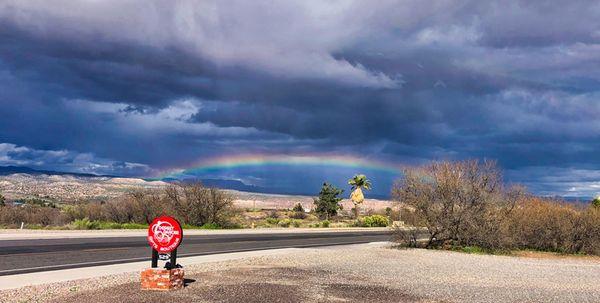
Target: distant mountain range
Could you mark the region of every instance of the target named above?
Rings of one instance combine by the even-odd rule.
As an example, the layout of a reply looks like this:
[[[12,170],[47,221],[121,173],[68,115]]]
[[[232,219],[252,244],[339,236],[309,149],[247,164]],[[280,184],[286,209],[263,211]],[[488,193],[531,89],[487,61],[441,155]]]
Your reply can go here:
[[[241,191],[254,192],[262,192],[265,188],[252,185],[248,185],[239,180],[221,179],[215,179],[189,178],[182,180],[174,178],[163,178],[159,181],[169,182],[173,182],[194,183],[199,182],[206,186],[211,187],[216,187],[224,189],[229,189]],[[154,179],[147,179],[150,180],[156,180]]]
[[[275,189],[270,191],[265,188],[246,184],[238,180],[220,179],[190,179],[182,180],[170,178],[164,178],[159,180],[159,181],[170,182],[185,182],[189,183],[196,182],[200,182],[206,186],[242,191],[262,193],[275,193]],[[5,176],[15,174],[44,175],[58,175],[63,176],[67,175],[79,177],[91,178],[106,177],[115,178],[121,176],[107,175],[100,175],[84,173],[67,172],[33,169],[33,168],[18,166],[0,166],[0,176]],[[154,179],[147,179],[147,181],[157,181]]]
[[[307,195],[311,196],[316,193],[309,193],[298,191],[293,191],[277,188],[271,188],[252,185],[249,185],[238,180],[224,179],[214,179],[192,178],[187,178],[182,180],[174,178],[163,178],[158,180],[166,182],[175,182],[192,183],[199,182],[206,186],[211,187],[216,187],[224,189],[228,189],[247,192],[256,193],[274,194],[293,195]],[[150,180],[157,180],[155,179],[147,179]]]
[[[48,175],[70,175],[82,177],[115,177],[117,176],[104,175],[100,175],[85,173],[63,172],[57,171],[41,170],[33,169],[28,167],[14,166],[0,166],[0,176],[3,176],[20,173],[34,175],[39,175],[43,174]]]

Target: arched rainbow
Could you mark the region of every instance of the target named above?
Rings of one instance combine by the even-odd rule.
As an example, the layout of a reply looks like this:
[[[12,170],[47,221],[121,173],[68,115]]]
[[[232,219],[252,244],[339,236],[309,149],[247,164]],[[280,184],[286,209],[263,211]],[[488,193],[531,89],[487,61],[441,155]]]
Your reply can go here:
[[[280,155],[258,154],[239,154],[235,155],[207,158],[193,164],[189,168],[166,171],[160,174],[159,178],[177,177],[187,175],[200,175],[204,173],[217,170],[256,166],[275,165],[300,166],[305,166],[310,165],[315,166],[332,166],[363,169],[368,169],[386,172],[393,174],[400,174],[401,169],[399,165],[393,163],[347,155],[316,154],[304,155]]]

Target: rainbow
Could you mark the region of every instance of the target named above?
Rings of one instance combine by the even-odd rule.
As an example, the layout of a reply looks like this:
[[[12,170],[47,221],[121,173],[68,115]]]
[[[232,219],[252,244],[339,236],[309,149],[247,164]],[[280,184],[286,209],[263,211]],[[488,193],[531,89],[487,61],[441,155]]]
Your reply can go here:
[[[312,154],[306,155],[241,154],[216,157],[206,158],[194,163],[187,168],[181,169],[175,169],[162,172],[158,178],[165,178],[189,175],[200,175],[208,172],[226,169],[231,169],[244,167],[274,165],[291,166],[330,166],[350,168],[375,170],[390,173],[396,175],[401,174],[401,168],[398,164],[371,159],[363,158],[351,155]]]

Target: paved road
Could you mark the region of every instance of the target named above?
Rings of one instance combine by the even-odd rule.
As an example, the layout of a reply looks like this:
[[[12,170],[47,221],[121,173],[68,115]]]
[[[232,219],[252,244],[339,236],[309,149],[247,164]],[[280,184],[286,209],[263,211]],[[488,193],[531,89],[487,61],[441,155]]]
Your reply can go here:
[[[0,276],[61,269],[125,263],[137,261],[150,260],[151,251],[144,237],[121,237],[107,238],[102,238],[5,240],[0,242]],[[212,254],[219,253],[294,247],[305,247],[362,243],[389,240],[390,234],[386,231],[367,231],[357,232],[289,233],[269,234],[232,234],[210,235],[196,235],[186,236],[178,251],[180,257]]]

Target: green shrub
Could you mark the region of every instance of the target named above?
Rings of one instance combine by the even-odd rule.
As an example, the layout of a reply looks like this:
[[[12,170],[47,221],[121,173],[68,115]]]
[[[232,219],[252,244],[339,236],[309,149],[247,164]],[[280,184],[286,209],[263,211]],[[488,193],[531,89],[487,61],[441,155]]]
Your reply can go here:
[[[291,218],[298,219],[303,219],[307,218],[308,215],[303,211],[296,211],[298,212],[293,212],[290,216]]]
[[[330,226],[330,222],[329,220],[325,220],[321,222],[321,227],[328,228]]]
[[[99,226],[98,230],[99,229],[123,229],[122,224],[114,222],[98,222]]]
[[[284,219],[279,221],[278,226],[282,227],[286,227],[286,228],[291,226],[296,227],[300,227],[301,220],[289,219]]]
[[[465,246],[463,247],[455,247],[454,250],[458,250],[459,251],[471,254],[482,254],[486,253],[486,251],[480,247],[476,246]]]
[[[373,215],[371,216],[367,216],[362,219],[362,223],[361,225],[365,227],[386,227],[389,225],[389,221],[387,217],[380,215]]]
[[[221,229],[221,226],[215,223],[207,223],[203,224],[200,228],[201,229]]]
[[[281,220],[277,218],[268,217],[270,218],[266,218],[266,222],[271,225],[278,225],[279,221]]]
[[[292,211],[297,212],[305,212],[305,211],[301,203],[297,203],[293,208]]]
[[[199,226],[189,224],[185,224],[185,223],[181,225],[183,229],[198,229],[201,227]]]
[[[43,228],[45,227],[40,224],[26,224],[25,227],[25,229],[45,229]]]
[[[125,223],[121,224],[122,229],[148,229],[148,225],[136,223]]]
[[[95,230],[100,229],[100,222],[96,221],[91,221],[87,218],[82,218],[84,219],[80,219],[73,221],[72,225],[74,229],[85,230]]]
[[[201,229],[220,229],[224,228],[220,225],[215,223],[206,223],[200,226],[188,224],[182,224],[182,229],[196,229],[194,230]]]
[[[72,222],[70,226],[74,229],[83,230],[94,230],[117,229],[147,229],[148,225],[144,224],[134,223],[122,223],[101,221],[93,220],[89,220],[87,217],[82,219],[78,219]]]
[[[232,222],[234,223],[228,223],[227,225],[223,226],[219,227],[221,228],[226,229],[242,229],[246,227],[240,223]]]
[[[287,227],[285,228],[289,227],[292,222],[292,220],[290,219],[282,219],[284,220],[280,220],[277,225],[280,227]]]

